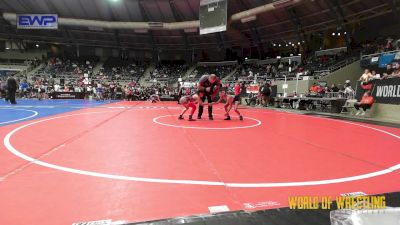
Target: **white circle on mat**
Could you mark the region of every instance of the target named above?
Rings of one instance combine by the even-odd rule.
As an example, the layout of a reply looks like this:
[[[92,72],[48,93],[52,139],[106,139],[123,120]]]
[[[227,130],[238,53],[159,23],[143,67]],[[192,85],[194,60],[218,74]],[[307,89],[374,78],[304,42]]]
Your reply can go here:
[[[5,124],[13,123],[16,122],[25,120],[35,117],[39,114],[37,111],[31,110],[22,109],[8,108],[0,108],[1,109],[12,110],[23,111],[32,112],[32,115],[22,118],[14,120],[7,121],[3,122],[0,122],[0,125]]]
[[[49,118],[36,121],[20,126],[11,131],[5,136],[3,141],[6,148],[13,154],[22,159],[34,164],[66,172],[83,175],[118,180],[155,183],[173,184],[194,185],[217,186],[223,186],[235,188],[258,188],[281,187],[306,186],[332,184],[348,182],[366,179],[379,176],[390,173],[400,169],[400,164],[378,171],[360,175],[348,177],[334,179],[310,181],[294,182],[274,182],[252,183],[239,183],[229,182],[213,181],[191,180],[164,179],[158,178],[152,178],[128,176],[111,174],[102,173],[91,171],[77,169],[53,164],[41,161],[26,155],[12,146],[10,140],[13,135],[19,131],[27,127],[40,123],[52,120],[76,116],[83,115],[101,113],[106,113],[104,112],[91,112],[85,113],[73,114]],[[400,137],[387,131],[376,128],[350,122],[335,120],[336,121],[362,127],[383,133],[396,138],[396,139],[400,139]],[[317,118],[321,120],[326,118]],[[116,111],[108,111],[112,113]]]
[[[227,130],[240,129],[251,128],[256,127],[261,125],[262,123],[261,121],[250,117],[246,117],[243,119],[247,120],[251,120],[256,122],[255,124],[244,126],[223,127],[201,127],[191,126],[187,126],[172,124],[164,123],[159,121],[159,119],[167,117],[177,117],[180,115],[163,115],[165,116],[160,116],[153,119],[153,122],[160,125],[178,128],[193,129],[212,130]],[[229,121],[225,121],[228,122],[229,124]],[[193,121],[194,123],[196,122],[194,121]]]

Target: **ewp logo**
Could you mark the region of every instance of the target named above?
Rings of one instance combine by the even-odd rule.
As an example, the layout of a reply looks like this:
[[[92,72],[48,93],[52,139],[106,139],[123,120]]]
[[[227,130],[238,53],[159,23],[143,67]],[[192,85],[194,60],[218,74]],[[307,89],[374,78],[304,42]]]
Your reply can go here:
[[[24,14],[22,15],[17,15],[17,28],[20,29],[58,29],[58,16],[55,14]]]

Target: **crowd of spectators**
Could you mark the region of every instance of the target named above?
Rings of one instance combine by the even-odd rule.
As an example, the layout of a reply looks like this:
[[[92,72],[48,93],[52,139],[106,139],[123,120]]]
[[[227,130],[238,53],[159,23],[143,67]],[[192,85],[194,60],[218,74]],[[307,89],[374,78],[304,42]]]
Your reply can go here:
[[[236,71],[232,79],[237,80],[245,81],[254,82],[258,83],[264,80],[269,80],[277,78],[281,78],[295,76],[295,72],[300,72],[298,62],[295,61],[290,64],[287,62],[278,62],[274,64],[267,64],[261,65],[256,63],[252,64],[242,64],[240,68]],[[289,67],[291,67],[291,71],[289,74]]]
[[[337,65],[342,64],[349,60],[354,58],[354,54],[340,53],[336,53],[338,54],[331,55],[313,56],[305,58],[300,62],[293,60],[289,65],[289,61],[283,61],[279,60],[275,63],[264,64],[252,63],[242,64],[240,67],[230,79],[230,81],[238,80],[243,81],[250,82],[254,82],[258,83],[264,80],[282,79],[286,78],[290,79],[294,79],[298,75],[301,77],[306,76],[310,76],[317,79],[329,74]]]
[[[85,98],[92,98],[101,100],[110,99],[117,99],[142,100],[147,99],[152,93],[164,93],[165,88],[157,87],[140,87],[137,81],[144,72],[146,66],[132,62],[121,61],[112,59],[106,62],[103,67],[98,72],[94,73],[94,68],[98,61],[94,58],[90,59],[86,58],[69,59],[51,58],[44,67],[40,69],[34,74],[29,76],[25,75],[17,76],[16,78],[19,85],[17,96],[21,98],[36,98],[41,99],[52,98],[53,94],[57,92],[77,92],[84,93]],[[1,82],[4,86],[5,76]]]
[[[47,66],[43,70],[39,72],[55,77],[61,77],[68,76],[66,77],[76,78],[85,73],[92,73],[94,66],[98,63],[98,58],[94,57],[81,57],[79,58],[50,58],[47,63]]]
[[[39,70],[32,76],[16,76],[19,86],[19,98],[50,98],[54,92],[83,92],[86,98],[109,99],[146,100],[153,94],[164,95],[174,95],[178,93],[177,89],[166,84],[154,83],[149,87],[140,86],[138,82],[148,65],[133,61],[110,59],[95,73],[94,69],[99,61],[95,58],[51,58],[43,68]],[[332,55],[313,56],[306,58],[300,63],[294,60],[290,63],[279,60],[274,64],[245,63],[239,66],[235,65],[199,65],[190,75],[190,80],[196,82],[201,75],[215,73],[222,79],[236,68],[237,69],[228,85],[234,81],[240,81],[244,89],[248,85],[284,77],[296,76],[299,72],[302,76],[313,75],[314,70],[328,68],[338,62],[349,57],[348,53],[340,53]],[[307,95],[311,96],[315,95],[329,97],[329,93],[336,93],[343,97],[354,98],[355,90],[347,81],[345,84],[332,84],[328,86],[315,83],[311,86]],[[151,80],[171,79],[181,77],[188,67],[185,63],[163,62],[156,66],[150,75]],[[366,70],[359,80],[366,84],[374,79],[386,79],[400,77],[400,63],[396,61],[388,64],[385,71]],[[387,51],[399,49],[399,42],[389,38],[384,46],[380,46],[379,51]],[[193,94],[195,88],[182,88],[182,94]],[[2,79],[0,87],[6,82]],[[37,63],[40,61],[31,61],[28,63]],[[291,69],[289,74],[289,66]]]
[[[138,83],[131,82],[123,86],[117,84],[106,87],[104,87],[104,97],[101,91],[99,95],[99,88],[96,88],[95,93],[96,98],[100,100],[104,99],[113,100],[120,100],[122,99],[130,101],[138,100],[142,101],[149,100],[150,96],[155,94],[160,96],[165,95],[171,95],[176,94],[177,90],[174,89],[167,86],[155,85],[149,87],[145,87],[138,84]]]
[[[326,83],[313,83],[309,89],[307,96],[312,97],[317,97],[315,96],[322,97],[342,97],[350,99],[353,99],[355,96],[355,88],[351,86],[350,80],[346,80],[345,84],[331,84],[330,86],[325,84]]]
[[[243,64],[235,73],[233,77],[236,80],[242,80],[244,81],[249,80],[253,81],[255,80],[260,81],[257,79],[261,79],[261,77],[265,77],[272,78],[277,72],[277,67],[274,65],[268,64],[268,65],[248,64]]]
[[[177,89],[167,86],[155,85],[148,87],[140,86],[139,84],[132,81],[128,83],[124,84],[114,81],[99,83],[95,84],[81,85],[69,84],[61,85],[45,79],[37,79],[34,81],[29,81],[25,78],[17,78],[18,85],[17,96],[22,99],[28,99],[33,98],[41,100],[44,99],[51,99],[55,93],[68,93],[75,92],[84,93],[85,99],[106,100],[147,100],[152,94],[165,95],[173,95],[177,93]],[[6,88],[4,86],[6,82],[6,78],[0,79],[0,86],[3,93]]]
[[[172,95],[179,91],[169,86],[156,83],[148,87],[139,85],[138,81],[143,74],[147,65],[132,61],[111,58],[105,62],[103,66],[95,74],[94,69],[98,61],[96,58],[50,58],[45,65],[34,74],[29,76],[25,75],[20,75],[15,77],[19,86],[17,93],[18,98],[34,98],[41,99],[52,98],[53,94],[61,92],[63,93],[78,92],[83,93],[86,99],[92,98],[100,100],[115,99],[138,100],[147,100],[152,94],[165,95]],[[185,68],[184,64],[164,64],[157,67],[153,74],[156,77],[175,77],[183,74]],[[0,89],[5,91],[4,86],[7,76],[0,76]]]
[[[155,71],[152,71],[150,76],[151,80],[167,80],[174,79],[175,81],[184,74],[187,69],[187,65],[182,62],[163,62],[159,64],[158,64],[154,70]]]
[[[17,65],[34,66],[38,66],[41,62],[42,61],[37,58],[36,57],[32,59],[14,59],[0,58],[0,64],[6,64]]]
[[[138,62],[116,58],[110,58],[104,63],[103,67],[94,71],[99,59],[95,57],[71,57],[69,58],[50,58],[45,66],[39,70],[32,76],[21,77],[17,78],[21,85],[21,97],[36,97],[41,98],[53,92],[96,92],[97,89],[103,89],[103,96],[115,96],[112,94],[118,92],[111,89],[115,88],[121,88],[123,92],[135,92],[136,90],[124,90],[127,89],[132,89],[132,82],[135,87],[142,75],[143,75],[147,65]],[[233,77],[234,80],[240,80],[246,83],[256,83],[285,76],[289,77],[297,73],[308,74],[306,66],[299,64],[294,60],[291,65],[286,62],[279,61],[275,64],[260,65],[256,63],[252,64],[243,64],[238,68]],[[150,75],[150,79],[159,81],[172,79],[181,77],[187,69],[187,65],[182,62],[177,62],[161,62]],[[201,75],[214,73],[218,75],[221,79],[231,73],[238,65],[199,65],[192,73],[189,77],[189,81],[195,82]],[[335,60],[328,57],[319,57],[316,61],[320,66],[328,61]],[[306,64],[310,64],[315,63],[314,59],[309,59]],[[288,73],[290,66],[291,68],[292,73]],[[160,83],[153,84],[160,86]]]
[[[362,48],[362,54],[365,55],[380,53],[397,50],[400,50],[400,38],[393,38],[389,37],[387,38],[382,40],[378,40],[376,39],[372,41],[367,41],[361,44]]]
[[[94,75],[94,80],[100,80],[123,81],[131,81],[138,82],[141,77],[144,73],[147,65],[136,61],[128,60],[123,60],[119,58],[109,58],[104,64],[98,73]]]
[[[199,79],[202,76],[206,74],[215,74],[221,79],[222,79],[232,73],[233,71],[236,67],[236,65],[200,65],[196,67],[196,68],[189,76],[190,80],[194,81]]]
[[[379,79],[383,80],[386,79],[395,78],[399,78],[400,76],[400,63],[398,62],[391,64],[387,64],[386,70],[381,74],[376,72],[375,70],[370,71],[369,69],[365,69],[363,74],[361,76],[358,81],[359,81],[366,84],[373,80]]]

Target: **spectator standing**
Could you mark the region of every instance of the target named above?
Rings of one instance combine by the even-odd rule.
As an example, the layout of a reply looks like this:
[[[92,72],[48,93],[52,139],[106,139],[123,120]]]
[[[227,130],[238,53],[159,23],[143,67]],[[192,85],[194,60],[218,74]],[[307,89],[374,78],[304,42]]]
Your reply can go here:
[[[26,80],[23,80],[20,84],[20,96],[21,98],[25,98],[27,94],[29,86]]]
[[[1,77],[0,79],[0,98],[1,98],[5,97],[6,93],[6,83],[2,81]]]
[[[6,101],[10,101],[11,104],[16,104],[15,93],[16,95],[17,87],[17,82],[13,76],[15,75],[11,74],[7,80],[7,94]]]
[[[351,84],[350,80],[346,80],[344,85],[344,89],[350,86],[351,86]]]
[[[191,91],[190,88],[186,88],[185,93],[186,97],[187,96],[191,95]]]
[[[368,84],[371,78],[373,78],[373,76],[368,69],[365,69],[364,73],[361,76],[358,80],[359,81],[360,81],[362,85],[364,85]]]
[[[239,99],[239,104],[241,103],[240,99],[241,95],[241,88],[239,82],[236,82],[235,86],[234,87],[234,93],[235,97]]]
[[[241,85],[241,96],[245,96],[246,94],[246,87],[245,82],[242,82]]]
[[[313,83],[309,90],[310,93],[312,94],[316,94],[318,91],[318,87],[316,83]]]
[[[178,99],[177,97],[178,101],[177,99],[178,104],[180,104],[180,101],[179,101],[183,94],[183,88],[180,84],[178,88],[178,94],[177,92]]]
[[[54,91],[56,92],[60,92],[60,90],[61,86],[59,84],[55,84],[54,87]]]
[[[265,83],[261,86],[259,91],[261,96],[261,105],[265,107],[267,107],[269,102],[269,97],[271,93],[271,91],[270,86],[268,82],[263,82]]]
[[[99,83],[97,85],[96,92],[97,96],[97,100],[104,100],[103,92],[104,92],[103,86]]]
[[[355,94],[355,90],[350,86],[347,86],[344,91],[344,93],[347,98],[351,99],[353,98]]]

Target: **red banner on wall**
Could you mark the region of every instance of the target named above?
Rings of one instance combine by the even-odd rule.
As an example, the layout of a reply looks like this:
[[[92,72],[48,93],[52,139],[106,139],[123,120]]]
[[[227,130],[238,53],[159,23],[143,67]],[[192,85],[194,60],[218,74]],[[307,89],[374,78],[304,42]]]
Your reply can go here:
[[[252,86],[248,86],[246,89],[246,92],[249,93],[258,93],[259,91],[259,85],[250,85]]]

